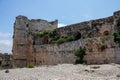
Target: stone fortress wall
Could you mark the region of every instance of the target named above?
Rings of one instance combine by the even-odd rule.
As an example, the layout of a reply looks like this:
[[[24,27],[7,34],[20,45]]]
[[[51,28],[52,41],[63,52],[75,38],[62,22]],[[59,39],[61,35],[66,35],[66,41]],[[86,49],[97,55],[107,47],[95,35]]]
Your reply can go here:
[[[33,63],[36,65],[49,65],[65,63],[74,63],[76,59],[75,54],[75,50],[80,48],[81,47],[85,47],[86,49],[86,54],[88,54],[84,56],[84,60],[87,61],[88,64],[92,64],[94,63],[98,64],[105,63],[109,63],[116,62],[114,61],[120,62],[120,60],[118,59],[120,55],[118,54],[119,52],[119,48],[117,49],[116,50],[114,40],[113,33],[115,32],[119,32],[119,26],[116,25],[116,21],[118,17],[119,15],[120,17],[120,11],[113,13],[113,16],[112,16],[105,18],[94,20],[87,21],[80,23],[74,24],[59,28],[57,28],[58,21],[56,20],[52,22],[50,22],[43,20],[40,19],[36,20],[30,20],[26,17],[24,16],[20,16],[16,17],[16,20],[14,26],[14,32],[13,51],[13,56],[15,64],[16,65],[20,67],[25,66],[29,63]],[[34,38],[34,34],[35,34],[40,31],[49,30],[51,30],[54,29],[60,37],[68,35],[73,35],[77,37],[79,37],[80,38],[74,41],[68,42],[67,42],[60,44],[50,44],[46,42],[49,41],[50,38],[45,36],[46,37],[40,38],[38,39]],[[106,46],[105,50],[101,50],[102,45],[103,46]],[[45,43],[41,43],[41,41],[43,42]],[[117,58],[116,56],[117,54]]]

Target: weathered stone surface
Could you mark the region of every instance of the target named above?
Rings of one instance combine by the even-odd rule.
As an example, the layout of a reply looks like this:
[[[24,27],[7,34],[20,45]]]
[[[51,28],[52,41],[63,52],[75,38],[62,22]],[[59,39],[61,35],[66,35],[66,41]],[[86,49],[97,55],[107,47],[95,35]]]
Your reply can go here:
[[[5,53],[4,54],[0,53],[0,69],[7,68],[11,68],[13,63],[13,59],[11,54]]]
[[[48,22],[44,20],[29,20],[27,17],[23,16],[20,16],[16,17],[16,20],[14,24],[14,33],[13,48],[13,55],[15,66],[19,66],[20,67],[25,66],[30,63],[34,63],[34,53],[32,47],[33,49],[32,45],[33,47],[33,35],[32,37],[31,33],[35,33],[39,31],[53,29],[57,28],[57,20],[52,22]]]
[[[116,25],[117,18],[120,16],[120,12],[118,11],[119,12],[115,12],[114,15],[109,17],[95,20],[92,20],[80,23],[69,25],[61,28],[57,28],[57,20],[52,22],[48,22],[44,20],[39,19],[37,20],[29,20],[27,17],[21,16],[16,17],[16,19],[14,27],[14,32],[13,51],[13,56],[15,64],[15,65],[20,67],[25,66],[30,63],[32,63],[36,65],[49,65],[53,64],[70,63],[74,63],[76,59],[75,54],[75,50],[79,49],[81,47],[86,48],[86,55],[84,56],[84,60],[87,61],[88,64],[100,64],[105,63],[120,62],[119,56],[118,54],[120,50],[116,48],[114,41],[113,33],[115,32],[119,32],[120,27]],[[51,44],[47,42],[52,39],[48,36],[47,35],[42,37],[35,38],[35,34],[40,31],[48,30],[52,30],[50,29],[55,29],[56,33],[57,31],[57,36],[55,37],[63,37],[67,35],[72,35],[79,38],[74,41],[68,42],[67,42],[60,44]],[[115,56],[118,55],[117,57]]]

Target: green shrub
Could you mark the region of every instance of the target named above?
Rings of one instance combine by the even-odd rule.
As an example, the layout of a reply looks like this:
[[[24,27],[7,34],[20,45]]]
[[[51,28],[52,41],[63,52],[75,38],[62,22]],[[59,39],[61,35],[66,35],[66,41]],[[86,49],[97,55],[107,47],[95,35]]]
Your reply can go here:
[[[120,42],[120,35],[116,37],[116,41]]]
[[[56,30],[43,30],[45,31],[38,32],[37,35],[34,36],[35,38],[42,37],[46,35],[50,37],[48,38],[52,38],[51,39],[48,43],[53,43],[54,44],[55,43],[60,44],[66,42],[72,41],[76,39],[75,38],[73,35],[69,35],[62,37],[58,37],[59,35],[58,36]],[[56,37],[57,37],[57,38],[56,39]]]
[[[68,35],[70,36],[66,36],[59,38],[60,37],[56,38],[53,38],[50,42],[50,43],[54,43],[61,44],[65,42],[69,42],[74,40],[74,36],[72,35]]]
[[[56,31],[54,30],[43,30],[45,31],[38,32],[37,35],[38,36],[42,37],[43,36],[47,35],[47,33],[50,37],[54,37],[56,35]]]
[[[87,49],[83,48],[82,50],[81,46],[79,50],[78,48],[75,52],[75,55],[77,58],[75,62],[75,64],[82,63],[86,61],[83,61],[84,56],[85,54],[85,50]]]
[[[32,63],[30,63],[26,65],[28,66],[26,67],[30,68],[34,68],[34,64]]]
[[[37,36],[39,36],[41,37],[45,35],[45,32],[39,32],[38,31]]]
[[[65,38],[67,42],[75,40],[74,36],[73,35],[69,35],[71,36],[68,36]]]
[[[60,38],[58,37],[54,37],[56,38],[52,38],[49,42],[51,45],[51,43],[54,44],[58,42],[56,41]]]
[[[56,35],[56,31],[54,30],[49,30],[48,32],[49,36],[54,37]]]
[[[55,42],[58,44],[60,44],[66,42],[66,39],[62,38],[59,39]]]
[[[74,36],[72,35],[68,35],[70,36],[67,36],[60,38],[55,42],[58,44],[60,44],[65,42],[69,42],[74,40]]]
[[[115,36],[113,37],[116,37],[120,35],[117,33],[112,34]]]
[[[43,30],[45,31],[41,31],[36,34],[41,37],[44,36],[49,33],[49,30]]]
[[[75,52],[75,56],[80,57],[81,55],[80,49],[77,49]]]
[[[58,41],[53,39],[48,43],[52,44],[56,44],[57,42]]]
[[[120,42],[120,35],[117,33],[112,34],[114,35],[114,41],[116,42]]]

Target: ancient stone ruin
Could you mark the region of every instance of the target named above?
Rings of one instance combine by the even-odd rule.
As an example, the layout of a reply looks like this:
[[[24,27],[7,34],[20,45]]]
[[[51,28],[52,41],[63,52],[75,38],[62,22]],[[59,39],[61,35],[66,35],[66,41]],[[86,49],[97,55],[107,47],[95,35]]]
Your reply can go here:
[[[5,53],[0,53],[0,69],[9,68],[11,68],[13,64],[13,59],[11,54]]]
[[[13,49],[13,54],[14,64],[19,67],[21,67],[25,66],[30,63],[32,63],[36,65],[50,65],[66,63],[75,63],[76,58],[75,54],[75,50],[79,49],[81,47],[86,49],[86,54],[83,59],[88,63],[86,64],[96,64],[111,63],[115,62],[116,63],[120,63],[120,53],[119,43],[115,43],[113,34],[116,32],[116,33],[120,33],[120,26],[119,26],[117,21],[120,15],[120,11],[116,11],[112,16],[105,18],[94,20],[87,21],[75,24],[73,24],[59,28],[57,28],[58,22],[57,20],[51,22],[47,22],[49,21],[39,19],[35,20],[33,19],[31,20],[24,16],[17,16],[14,24]]]

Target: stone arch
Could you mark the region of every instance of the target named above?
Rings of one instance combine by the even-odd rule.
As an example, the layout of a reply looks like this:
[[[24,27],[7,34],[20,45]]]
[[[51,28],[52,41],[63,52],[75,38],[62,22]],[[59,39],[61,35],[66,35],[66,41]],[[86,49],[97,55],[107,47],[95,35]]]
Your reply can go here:
[[[77,40],[81,38],[81,33],[79,32],[77,32],[73,35],[75,36],[75,40]]]
[[[109,35],[109,31],[104,31],[103,34],[104,36],[108,36]]]

